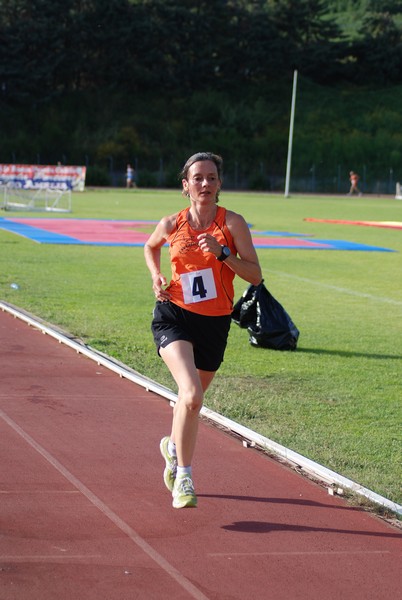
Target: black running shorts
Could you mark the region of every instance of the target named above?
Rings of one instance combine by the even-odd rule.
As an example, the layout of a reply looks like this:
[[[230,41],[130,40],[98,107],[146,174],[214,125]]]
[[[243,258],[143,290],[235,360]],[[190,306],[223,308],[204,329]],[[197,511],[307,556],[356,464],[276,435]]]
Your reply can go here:
[[[198,369],[208,371],[217,371],[223,359],[231,322],[231,315],[217,316],[205,316],[185,310],[170,302],[157,302],[155,308],[151,327],[157,349],[164,348],[173,341],[184,340],[191,342],[193,346],[195,364]]]

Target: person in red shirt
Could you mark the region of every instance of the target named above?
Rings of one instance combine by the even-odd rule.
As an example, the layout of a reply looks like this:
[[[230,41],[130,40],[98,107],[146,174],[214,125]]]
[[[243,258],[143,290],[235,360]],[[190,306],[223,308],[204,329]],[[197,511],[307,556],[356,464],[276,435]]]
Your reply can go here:
[[[350,190],[348,195],[358,194],[360,196],[362,195],[361,192],[358,187],[358,182],[360,178],[358,174],[352,171],[349,173],[349,177],[351,185]]]
[[[241,215],[217,205],[222,183],[222,157],[209,152],[201,152],[189,157],[181,172],[182,193],[189,201],[189,206],[176,213],[162,218],[145,245],[144,253],[147,266],[151,274],[156,303],[152,324],[152,331],[158,351],[178,385],[178,399],[174,408],[171,434],[160,441],[160,450],[165,461],[164,476],[165,485],[172,492],[174,508],[194,507],[198,504],[194,488],[191,465],[196,443],[199,413],[203,403],[204,395],[223,359],[230,327],[234,296],[233,281],[235,275],[256,286],[263,280],[261,270],[248,225]],[[169,247],[172,276],[170,284],[161,272],[161,249],[167,242]]]

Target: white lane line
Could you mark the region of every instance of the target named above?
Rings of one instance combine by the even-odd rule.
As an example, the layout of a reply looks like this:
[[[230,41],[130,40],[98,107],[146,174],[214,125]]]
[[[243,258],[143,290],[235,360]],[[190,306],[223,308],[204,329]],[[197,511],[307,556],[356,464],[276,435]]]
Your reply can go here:
[[[64,466],[28,434],[11,418],[0,408],[0,417],[19,435],[60,473],[112,522],[124,533],[167,574],[171,577],[196,600],[208,600],[208,598],[199,590],[181,573],[151,546],[133,529],[90,490]]]
[[[39,490],[17,489],[12,490],[0,490],[0,494],[18,495],[49,495],[49,494],[54,495],[54,494],[58,495],[62,495],[67,494],[67,495],[74,494],[79,494],[79,490]]]
[[[382,555],[387,554],[392,554],[391,551],[386,550],[370,551],[360,551],[307,551],[306,552],[300,551],[281,552],[279,551],[266,552],[236,553],[212,553],[206,555],[214,558],[225,557],[244,557],[251,556],[249,557],[260,556],[295,556],[326,555],[330,556],[335,555],[367,555],[378,554]]]
[[[337,292],[354,296],[364,298],[378,302],[391,304],[393,305],[402,306],[402,301],[395,300],[388,298],[380,297],[373,295],[348,289],[349,288],[345,288],[323,283],[319,281],[307,278],[302,277],[284,272],[268,269],[265,270],[269,272],[279,276],[304,282],[310,284],[325,288],[330,289]]]
[[[102,555],[64,555],[58,554],[56,555],[0,555],[0,561],[6,562],[21,563],[33,563],[54,562],[58,562],[60,561],[65,562],[70,560],[74,561],[79,560],[81,564],[84,564],[88,561],[95,560],[99,561],[102,557]]]

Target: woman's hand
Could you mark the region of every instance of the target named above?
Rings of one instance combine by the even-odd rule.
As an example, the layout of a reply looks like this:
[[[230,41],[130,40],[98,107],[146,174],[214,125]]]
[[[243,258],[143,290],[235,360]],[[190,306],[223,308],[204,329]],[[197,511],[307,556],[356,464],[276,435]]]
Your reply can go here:
[[[166,279],[162,273],[158,273],[152,276],[153,286],[152,286],[155,296],[155,298],[160,301],[165,302],[170,299],[170,294],[162,287],[167,285]]]
[[[222,248],[221,244],[217,241],[215,237],[208,233],[204,233],[197,236],[198,241],[199,248],[204,252],[209,252],[213,254],[218,258],[222,252]]]

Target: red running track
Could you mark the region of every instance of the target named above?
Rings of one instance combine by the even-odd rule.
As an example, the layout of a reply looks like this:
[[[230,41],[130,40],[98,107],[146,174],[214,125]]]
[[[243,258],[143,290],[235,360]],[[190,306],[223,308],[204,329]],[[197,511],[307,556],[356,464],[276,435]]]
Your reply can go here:
[[[202,420],[193,472],[200,505],[195,509],[173,510],[170,495],[162,483],[163,462],[158,449],[160,438],[169,432],[172,411],[169,402],[108,370],[7,313],[0,311],[0,449],[1,453],[0,500],[0,600],[130,600],[134,599],[283,600],[389,600],[401,597],[402,534],[399,529],[347,503],[283,465],[257,451],[244,448],[241,442]]]

